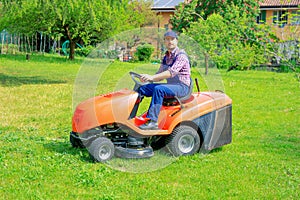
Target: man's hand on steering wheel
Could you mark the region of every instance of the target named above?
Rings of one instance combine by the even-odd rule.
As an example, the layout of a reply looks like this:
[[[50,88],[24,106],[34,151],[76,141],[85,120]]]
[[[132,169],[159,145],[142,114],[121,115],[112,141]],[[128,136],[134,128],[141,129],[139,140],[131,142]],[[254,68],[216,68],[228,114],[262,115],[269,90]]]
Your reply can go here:
[[[140,79],[142,82],[153,82],[153,78],[154,79],[152,75],[146,74],[141,74]]]
[[[147,79],[144,79],[144,80],[140,77],[142,77],[142,74],[140,74],[133,72],[129,72],[130,75],[132,79],[136,84],[136,87],[134,88],[137,88],[142,85],[144,85],[150,83],[152,82],[150,81],[143,81]],[[144,73],[143,75],[145,75]]]

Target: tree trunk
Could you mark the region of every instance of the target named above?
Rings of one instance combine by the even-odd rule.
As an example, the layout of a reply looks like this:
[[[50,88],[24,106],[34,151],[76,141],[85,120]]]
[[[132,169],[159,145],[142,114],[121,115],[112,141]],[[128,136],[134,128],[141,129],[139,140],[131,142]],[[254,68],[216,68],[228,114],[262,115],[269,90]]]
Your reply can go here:
[[[67,36],[69,40],[69,46],[70,50],[69,57],[70,60],[74,60],[75,56],[75,52],[76,42],[72,39],[71,34],[69,30],[69,25],[65,25],[64,27],[65,33]]]
[[[72,40],[71,39],[69,44],[71,45],[69,45],[70,47],[69,59],[72,60],[74,60],[75,56],[75,52],[76,42],[75,42]]]
[[[209,61],[209,54],[205,53],[205,75],[208,75]]]

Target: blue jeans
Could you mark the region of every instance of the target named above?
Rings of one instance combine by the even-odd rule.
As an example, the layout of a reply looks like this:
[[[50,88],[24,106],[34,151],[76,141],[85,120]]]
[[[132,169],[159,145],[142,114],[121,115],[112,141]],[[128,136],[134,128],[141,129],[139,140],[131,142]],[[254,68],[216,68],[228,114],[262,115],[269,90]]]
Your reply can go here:
[[[143,96],[150,97],[152,97],[150,105],[148,110],[147,117],[148,118],[149,118],[153,121],[157,122],[159,113],[162,106],[163,100],[165,97],[168,98],[176,96],[178,97],[182,97],[188,94],[189,88],[188,86],[182,83],[176,84],[164,84],[153,83],[145,85],[144,85],[139,88],[138,93]]]

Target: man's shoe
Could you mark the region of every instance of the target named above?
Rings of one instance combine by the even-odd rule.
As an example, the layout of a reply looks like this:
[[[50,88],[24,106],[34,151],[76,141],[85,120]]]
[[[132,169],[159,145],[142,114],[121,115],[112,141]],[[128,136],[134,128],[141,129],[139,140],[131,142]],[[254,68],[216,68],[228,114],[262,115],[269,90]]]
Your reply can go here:
[[[158,123],[156,122],[150,121],[149,123],[141,125],[139,128],[143,130],[158,130],[159,128],[158,127]]]

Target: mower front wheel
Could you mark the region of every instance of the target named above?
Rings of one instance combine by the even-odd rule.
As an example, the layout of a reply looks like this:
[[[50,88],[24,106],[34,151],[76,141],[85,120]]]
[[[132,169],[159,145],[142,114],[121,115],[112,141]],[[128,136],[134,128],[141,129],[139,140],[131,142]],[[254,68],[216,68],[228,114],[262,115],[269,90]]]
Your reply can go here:
[[[175,128],[170,136],[168,136],[166,143],[166,147],[169,152],[173,155],[175,156],[188,155],[192,155],[199,151],[201,140],[199,135],[197,131],[193,128],[189,126],[183,125],[182,125]]]
[[[88,148],[88,150],[92,158],[97,162],[104,162],[109,160],[113,157],[114,153],[115,150],[114,145],[111,141],[111,140],[105,137],[100,137],[96,139],[95,139]]]

